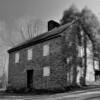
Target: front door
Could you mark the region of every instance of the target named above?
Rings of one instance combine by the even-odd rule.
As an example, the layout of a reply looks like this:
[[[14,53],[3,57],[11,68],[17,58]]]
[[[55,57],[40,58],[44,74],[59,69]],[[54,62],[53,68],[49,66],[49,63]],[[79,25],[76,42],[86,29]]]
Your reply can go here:
[[[33,70],[27,70],[27,88],[32,89],[33,85]]]

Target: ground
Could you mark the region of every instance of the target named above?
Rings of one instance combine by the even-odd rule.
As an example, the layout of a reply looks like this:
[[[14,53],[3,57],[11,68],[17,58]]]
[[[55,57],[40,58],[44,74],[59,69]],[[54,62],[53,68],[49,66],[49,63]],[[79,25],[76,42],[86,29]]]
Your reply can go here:
[[[0,99],[1,100],[100,100],[100,86],[99,88],[95,88],[84,90],[80,90],[72,92],[71,91],[69,92],[61,93],[53,94],[49,94],[35,95],[4,95],[3,93],[3,96],[1,92]]]

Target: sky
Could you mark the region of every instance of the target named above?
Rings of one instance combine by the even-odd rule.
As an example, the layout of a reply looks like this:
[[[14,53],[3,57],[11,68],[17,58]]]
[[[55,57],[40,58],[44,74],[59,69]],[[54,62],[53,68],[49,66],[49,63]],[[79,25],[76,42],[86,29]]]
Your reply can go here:
[[[99,18],[100,16],[100,0],[0,0],[0,21],[4,21],[8,27],[9,28],[11,28],[13,26],[14,20],[15,20],[21,17],[28,16],[33,16],[35,18],[39,18],[43,20],[47,20],[45,21],[52,19],[59,21],[61,19],[63,11],[69,7],[70,5],[74,4],[80,9],[81,9],[85,6],[86,6],[92,10]]]

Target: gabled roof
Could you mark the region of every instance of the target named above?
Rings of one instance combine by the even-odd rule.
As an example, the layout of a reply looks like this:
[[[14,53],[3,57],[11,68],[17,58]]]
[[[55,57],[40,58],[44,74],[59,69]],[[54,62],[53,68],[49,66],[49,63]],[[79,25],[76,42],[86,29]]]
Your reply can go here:
[[[73,22],[63,25],[57,28],[55,28],[50,31],[44,33],[38,36],[33,38],[30,40],[28,40],[12,48],[13,49],[8,50],[8,54],[9,53],[20,50],[24,48],[25,48],[29,47],[38,43],[40,43],[47,40],[61,35],[58,34],[60,34],[65,30],[71,26],[71,25],[75,23],[75,21],[73,21]]]

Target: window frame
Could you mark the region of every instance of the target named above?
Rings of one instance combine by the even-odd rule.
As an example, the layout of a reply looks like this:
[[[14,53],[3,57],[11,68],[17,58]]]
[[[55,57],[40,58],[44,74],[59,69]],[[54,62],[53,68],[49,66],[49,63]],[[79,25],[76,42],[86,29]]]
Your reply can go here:
[[[50,75],[50,66],[47,66],[43,67],[43,77],[49,77]]]
[[[48,56],[50,52],[50,48],[49,44],[45,44],[44,46],[43,44],[43,56]]]
[[[18,53],[17,51],[15,54],[15,63],[19,63],[20,55],[19,51]]]
[[[32,60],[33,56],[33,50],[34,49],[30,48],[28,49],[27,50],[27,60]]]

